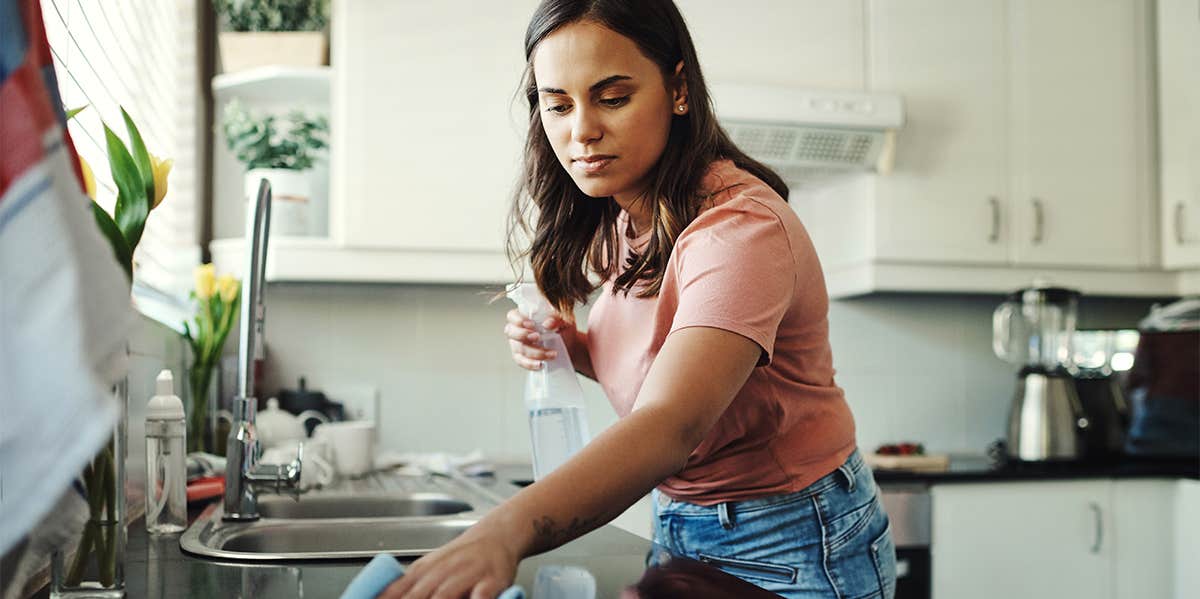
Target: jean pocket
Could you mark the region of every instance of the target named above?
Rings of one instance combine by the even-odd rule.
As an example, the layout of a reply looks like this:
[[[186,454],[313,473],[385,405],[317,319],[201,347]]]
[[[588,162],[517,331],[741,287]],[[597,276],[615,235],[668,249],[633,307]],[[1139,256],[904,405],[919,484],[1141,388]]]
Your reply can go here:
[[[895,596],[896,578],[896,554],[891,532],[890,521],[881,535],[872,541],[871,546],[872,555],[882,594],[884,599],[891,599]]]
[[[700,552],[696,558],[703,563],[715,566],[728,573],[740,578],[755,579],[784,583],[792,583],[796,581],[797,570],[792,567],[775,564],[708,555]]]
[[[875,523],[883,510],[879,498],[872,495],[864,504],[851,507],[847,505],[847,498],[831,494],[822,495],[819,502],[822,518],[826,548],[831,553],[839,553],[845,548],[862,547],[866,540],[865,535],[874,521]]]

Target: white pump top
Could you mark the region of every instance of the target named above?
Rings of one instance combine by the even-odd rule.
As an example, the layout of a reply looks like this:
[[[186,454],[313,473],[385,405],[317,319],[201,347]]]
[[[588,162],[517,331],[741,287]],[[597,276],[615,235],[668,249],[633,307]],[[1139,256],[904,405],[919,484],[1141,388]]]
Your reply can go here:
[[[173,376],[170,370],[163,369],[156,378],[156,394],[150,400],[147,407],[146,420],[183,420],[185,416],[182,400],[174,394],[173,383]]]

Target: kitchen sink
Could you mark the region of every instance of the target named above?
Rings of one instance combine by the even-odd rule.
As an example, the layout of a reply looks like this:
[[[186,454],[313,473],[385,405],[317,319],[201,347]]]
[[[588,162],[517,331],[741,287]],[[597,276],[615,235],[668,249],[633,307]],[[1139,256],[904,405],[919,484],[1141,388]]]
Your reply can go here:
[[[417,556],[425,554],[449,542],[475,523],[475,519],[430,520],[418,522],[391,518],[343,521],[333,524],[315,520],[293,521],[274,519],[262,519],[256,522],[234,526],[210,526],[196,537],[203,543],[203,550],[193,551],[181,540],[184,549],[206,556],[219,558],[260,561],[368,558],[382,552],[400,556]]]
[[[382,552],[398,556],[419,556],[438,548],[461,534],[501,501],[501,497],[461,476],[430,475],[410,476],[384,473],[361,479],[343,481],[328,490],[302,494],[298,500],[285,496],[259,494],[258,501],[260,519],[253,521],[224,521],[222,504],[214,503],[184,532],[179,544],[185,552],[212,559],[259,562],[268,561],[345,559],[367,558]]]
[[[307,496],[298,501],[282,496],[265,496],[259,498],[258,507],[260,515],[267,518],[300,519],[379,518],[399,518],[419,516],[432,516],[458,514],[471,511],[472,505],[445,493],[415,493],[411,494],[383,494],[366,496],[345,494],[332,494]]]

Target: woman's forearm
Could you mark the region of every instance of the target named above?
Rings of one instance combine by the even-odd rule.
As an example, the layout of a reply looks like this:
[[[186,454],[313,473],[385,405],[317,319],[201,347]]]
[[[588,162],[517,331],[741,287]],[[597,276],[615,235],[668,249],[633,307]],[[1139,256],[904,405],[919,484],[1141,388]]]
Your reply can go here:
[[[477,525],[481,533],[491,532],[511,541],[523,557],[551,550],[610,521],[649,492],[662,480],[681,469],[692,449],[684,434],[664,434],[679,417],[668,413],[669,409],[648,407],[637,411],[615,424],[582,449],[578,455],[561,466],[544,479],[525,489],[494,510]]]

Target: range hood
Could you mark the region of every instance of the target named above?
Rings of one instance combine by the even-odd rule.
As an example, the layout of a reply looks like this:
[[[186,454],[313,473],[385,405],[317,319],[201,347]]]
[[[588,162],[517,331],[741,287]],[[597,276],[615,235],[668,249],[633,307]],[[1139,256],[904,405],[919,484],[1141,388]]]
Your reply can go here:
[[[885,174],[890,172],[894,159],[895,133],[904,123],[903,100],[896,94],[842,92],[771,86],[727,84],[712,84],[710,88],[718,119],[737,145],[749,155],[777,169],[785,179],[803,178],[814,171],[845,170],[871,170]]]

